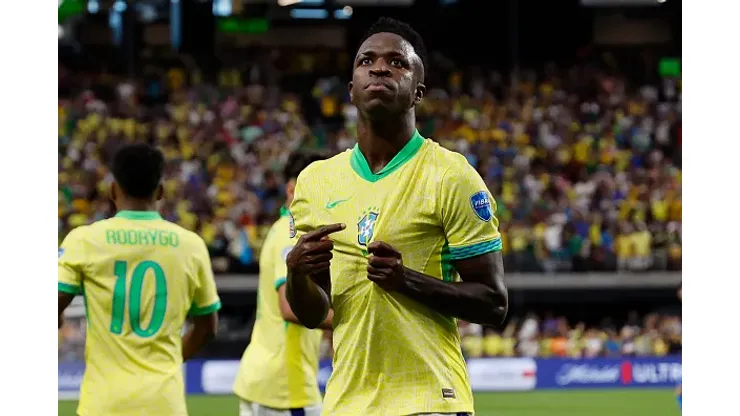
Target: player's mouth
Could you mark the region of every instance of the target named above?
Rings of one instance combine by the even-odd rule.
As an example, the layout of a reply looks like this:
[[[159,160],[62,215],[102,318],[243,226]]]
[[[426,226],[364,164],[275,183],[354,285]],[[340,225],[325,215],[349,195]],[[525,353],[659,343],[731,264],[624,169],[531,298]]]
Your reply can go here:
[[[371,82],[364,88],[370,91],[387,91],[392,90],[392,89],[391,85],[385,83],[379,82]]]

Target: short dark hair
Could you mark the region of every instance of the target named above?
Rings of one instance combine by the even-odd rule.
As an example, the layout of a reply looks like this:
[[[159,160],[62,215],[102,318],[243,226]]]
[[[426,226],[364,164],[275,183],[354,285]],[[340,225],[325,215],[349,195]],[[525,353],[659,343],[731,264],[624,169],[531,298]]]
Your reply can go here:
[[[378,33],[392,33],[401,37],[411,44],[417,55],[421,58],[423,68],[425,73],[427,72],[427,55],[426,48],[421,35],[412,28],[409,24],[389,17],[381,17],[369,28],[359,43],[358,48],[370,37]]]
[[[153,196],[162,179],[165,165],[164,157],[161,151],[145,143],[139,143],[122,146],[115,154],[112,165],[112,173],[117,183],[124,193],[132,198],[147,199]]]
[[[313,152],[294,152],[289,158],[284,168],[283,177],[286,182],[292,179],[296,179],[302,171],[315,161],[326,159],[322,154]]]

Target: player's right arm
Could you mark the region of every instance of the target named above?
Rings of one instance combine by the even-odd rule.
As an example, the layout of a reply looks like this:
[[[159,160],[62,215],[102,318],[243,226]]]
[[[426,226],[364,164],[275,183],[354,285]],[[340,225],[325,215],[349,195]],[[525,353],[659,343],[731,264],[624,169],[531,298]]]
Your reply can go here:
[[[302,325],[301,321],[297,318],[290,305],[287,299],[286,290],[286,285],[284,285],[278,289],[280,313],[285,321]],[[333,328],[332,324],[333,314],[333,310],[329,309],[327,316],[317,327],[321,329],[332,330]]]
[[[191,326],[183,337],[182,342],[182,352],[184,361],[191,358],[216,336],[218,325],[218,311],[221,307],[221,303],[217,293],[216,285],[207,248],[204,242],[198,238],[199,242],[196,257],[198,275],[196,284],[196,288],[192,306],[189,312],[192,322]]]
[[[83,228],[76,228],[70,232],[64,240],[58,252],[58,327],[61,328],[62,324],[62,316],[64,311],[72,301],[75,296],[82,293],[82,282],[86,260],[83,233]]]
[[[330,291],[330,262],[332,255],[333,244],[329,237],[332,233],[343,230],[346,226],[342,224],[334,224],[322,226],[314,230],[308,222],[310,214],[309,202],[302,191],[302,183],[300,175],[296,185],[294,198],[290,207],[291,217],[291,238],[298,238],[297,242],[286,258],[287,271],[285,292],[288,305],[299,322],[309,328],[317,328],[328,318],[331,307],[329,295]]]
[[[275,281],[275,287],[278,293],[279,310],[284,321],[301,324],[300,320],[296,316],[291,307],[287,299],[286,291],[287,275],[287,267],[286,263],[287,255],[292,249],[292,246],[287,246],[282,249],[280,253],[275,253],[276,257],[274,275],[278,277]],[[332,325],[333,311],[330,309],[325,319],[318,327],[322,329],[332,329]]]

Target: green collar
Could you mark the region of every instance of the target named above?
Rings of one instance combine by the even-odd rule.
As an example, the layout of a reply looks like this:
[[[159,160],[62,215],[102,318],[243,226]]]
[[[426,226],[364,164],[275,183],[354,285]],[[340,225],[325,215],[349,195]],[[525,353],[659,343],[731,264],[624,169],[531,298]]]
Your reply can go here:
[[[158,212],[154,211],[129,211],[126,210],[118,212],[115,216],[117,218],[122,218],[132,220],[157,220],[162,218]]]
[[[366,159],[357,145],[353,148],[350,160],[350,164],[353,170],[363,179],[370,182],[375,182],[389,175],[408,161],[417,153],[424,143],[424,139],[416,129],[414,133],[408,142],[393,158],[386,166],[377,173],[373,173]]]
[[[285,217],[290,215],[290,213],[287,207],[283,206],[280,209],[280,217]]]

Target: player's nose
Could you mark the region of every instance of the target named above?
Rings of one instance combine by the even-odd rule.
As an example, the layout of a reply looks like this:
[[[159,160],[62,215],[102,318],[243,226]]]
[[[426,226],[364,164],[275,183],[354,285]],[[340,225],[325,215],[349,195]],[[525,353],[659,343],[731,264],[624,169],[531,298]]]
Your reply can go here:
[[[383,77],[387,77],[391,75],[391,71],[389,66],[385,62],[383,59],[378,59],[370,70],[370,74],[374,76]]]

